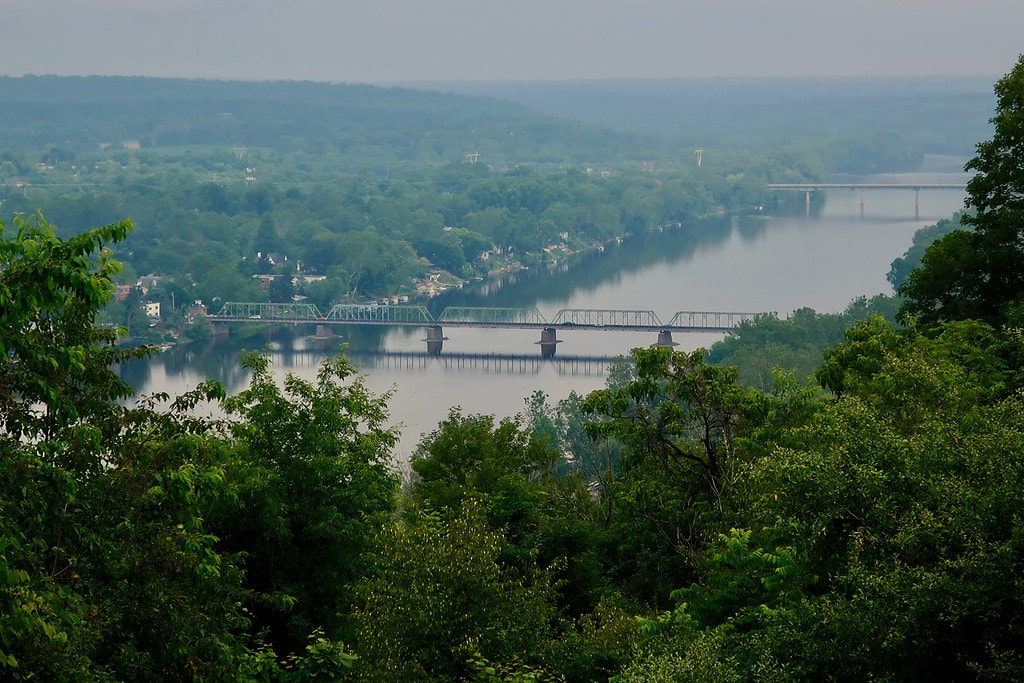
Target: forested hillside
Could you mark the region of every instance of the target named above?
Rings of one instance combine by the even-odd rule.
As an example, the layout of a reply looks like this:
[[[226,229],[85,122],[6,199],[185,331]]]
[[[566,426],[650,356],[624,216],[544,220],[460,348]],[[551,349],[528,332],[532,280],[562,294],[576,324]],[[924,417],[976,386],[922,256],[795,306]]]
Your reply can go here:
[[[244,147],[325,158],[347,170],[378,169],[401,163],[420,165],[462,161],[467,153],[479,153],[484,163],[504,166],[522,162],[582,163],[590,161],[649,158],[662,142],[652,136],[620,132],[543,115],[525,107],[496,99],[400,88],[304,82],[232,82],[132,77],[81,77],[29,76],[0,78],[0,97],[6,104],[0,116],[7,148],[51,148],[55,155],[137,144],[140,149],[222,148]]]
[[[768,148],[793,138],[793,132],[824,150],[829,170],[856,173],[900,170],[900,164],[916,164],[915,152],[969,156],[976,142],[990,135],[986,119],[994,104],[990,80],[978,78],[879,79],[849,78],[738,79],[706,79],[515,83],[496,82],[436,83],[433,87],[458,93],[496,97],[525,105],[551,115],[626,131],[648,131],[685,145]]]

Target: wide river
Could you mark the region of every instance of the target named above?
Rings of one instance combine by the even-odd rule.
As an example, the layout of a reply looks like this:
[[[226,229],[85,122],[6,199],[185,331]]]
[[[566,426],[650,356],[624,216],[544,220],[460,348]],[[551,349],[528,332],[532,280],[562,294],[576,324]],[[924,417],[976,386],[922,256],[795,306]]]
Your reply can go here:
[[[809,307],[821,312],[841,311],[854,297],[892,292],[885,276],[893,259],[904,253],[917,229],[950,216],[963,207],[963,191],[922,190],[916,219],[914,190],[865,190],[855,190],[832,190],[811,216],[731,216],[704,220],[694,225],[636,236],[554,266],[523,271],[498,282],[481,282],[425,302],[436,316],[444,306],[536,307],[550,321],[561,308],[652,310],[665,323],[678,311],[775,312],[784,317],[797,308]],[[175,395],[205,379],[219,379],[230,394],[244,387],[249,377],[239,366],[239,350],[270,348],[276,371],[313,379],[319,362],[344,342],[374,391],[395,390],[389,404],[393,424],[400,426],[403,434],[394,458],[400,463],[407,461],[423,433],[430,431],[457,405],[465,412],[507,416],[523,410],[525,398],[540,389],[555,402],[574,390],[582,394],[604,385],[606,363],[558,361],[574,356],[616,356],[657,341],[654,334],[560,330],[556,361],[539,361],[539,331],[446,328],[443,357],[423,359],[425,330],[413,328],[339,328],[332,342],[312,339],[313,329],[231,331],[230,337],[206,344],[178,346],[146,362],[121,367],[122,376],[141,394],[162,391]],[[845,179],[841,182],[961,184],[966,178],[949,159],[931,159],[920,173]],[[674,339],[685,351],[714,343],[721,334],[676,334]],[[474,354],[522,355],[518,361],[502,361],[470,358]]]

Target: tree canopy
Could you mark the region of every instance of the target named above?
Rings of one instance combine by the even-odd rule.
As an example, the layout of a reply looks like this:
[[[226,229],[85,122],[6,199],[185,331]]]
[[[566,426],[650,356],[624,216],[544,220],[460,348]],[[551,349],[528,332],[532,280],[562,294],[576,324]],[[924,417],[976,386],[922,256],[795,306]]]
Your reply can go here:
[[[991,120],[994,130],[992,139],[978,144],[976,156],[967,163],[966,170],[975,172],[967,187],[966,211],[961,222],[971,231],[956,231],[935,242],[922,257],[922,267],[911,273],[899,290],[907,299],[905,310],[926,324],[972,318],[995,324],[1019,323],[1024,294],[1024,200],[1024,102],[1024,58],[1023,54],[1012,70],[995,84],[996,111]]]
[[[333,679],[354,660],[340,639],[353,635],[344,616],[353,610],[352,586],[372,535],[364,524],[391,509],[397,481],[384,465],[394,437],[381,427],[383,402],[366,391],[343,359],[325,365],[317,386],[291,379],[283,396],[257,359],[252,388],[222,406],[237,417],[229,425],[194,415],[197,404],[226,399],[219,385],[207,382],[178,397],[143,397],[129,406],[131,391],[110,368],[149,350],[120,350],[115,346],[116,330],[97,328],[93,319],[112,291],[117,266],[107,250],[132,228],[127,221],[63,240],[41,216],[15,219],[13,236],[0,224],[0,492],[0,669],[8,680],[316,680],[318,675]]]

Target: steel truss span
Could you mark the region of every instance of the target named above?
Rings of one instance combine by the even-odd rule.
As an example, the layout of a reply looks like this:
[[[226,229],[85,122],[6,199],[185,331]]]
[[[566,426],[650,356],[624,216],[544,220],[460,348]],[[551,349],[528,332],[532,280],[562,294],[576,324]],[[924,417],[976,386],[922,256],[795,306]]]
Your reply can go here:
[[[229,323],[246,322],[315,323],[321,325],[372,325],[474,327],[493,327],[535,329],[548,328],[590,330],[617,330],[695,332],[707,331],[726,332],[743,322],[764,314],[746,312],[679,311],[665,324],[652,310],[614,309],[560,309],[550,321],[536,308],[464,307],[447,307],[435,318],[423,305],[383,305],[337,304],[325,316],[311,303],[274,303],[226,302],[217,314],[209,316],[210,322]]]
[[[480,307],[448,307],[443,310],[436,320],[447,324],[462,323],[515,325],[542,325],[548,323],[537,308],[502,308]]]

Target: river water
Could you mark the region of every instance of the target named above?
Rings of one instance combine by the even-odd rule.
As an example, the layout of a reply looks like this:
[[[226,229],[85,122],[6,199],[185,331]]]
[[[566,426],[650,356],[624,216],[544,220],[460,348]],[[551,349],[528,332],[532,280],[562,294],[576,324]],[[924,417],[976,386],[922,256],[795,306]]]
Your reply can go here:
[[[652,310],[664,322],[678,311],[775,312],[783,317],[803,306],[822,312],[842,311],[853,298],[892,291],[885,277],[893,259],[905,253],[916,230],[962,209],[963,191],[927,190],[920,192],[920,213],[916,219],[913,190],[832,190],[811,214],[726,216],[704,220],[694,225],[635,236],[556,265],[521,272],[500,281],[478,283],[425,302],[435,315],[445,306],[537,307],[548,321],[563,308]],[[574,390],[581,394],[603,386],[607,363],[589,360],[568,360],[575,356],[596,357],[626,355],[632,347],[653,345],[657,337],[649,333],[561,331],[555,361],[539,361],[539,331],[446,328],[443,358],[422,359],[424,330],[412,328],[341,328],[331,342],[312,339],[313,329],[231,331],[231,336],[205,344],[179,346],[152,359],[122,367],[121,376],[141,394],[162,391],[175,395],[208,378],[221,381],[230,394],[244,388],[249,376],[239,365],[239,351],[270,348],[275,371],[313,379],[320,361],[345,342],[373,391],[394,390],[389,406],[393,422],[403,433],[394,459],[405,463],[423,434],[433,429],[454,405],[466,412],[504,416],[523,411],[525,398],[540,389],[555,402]],[[949,160],[932,159],[922,172],[855,179],[875,183],[960,183],[966,179]],[[721,334],[674,335],[680,349],[690,350],[716,342]],[[473,358],[482,353],[520,356],[511,360]]]

